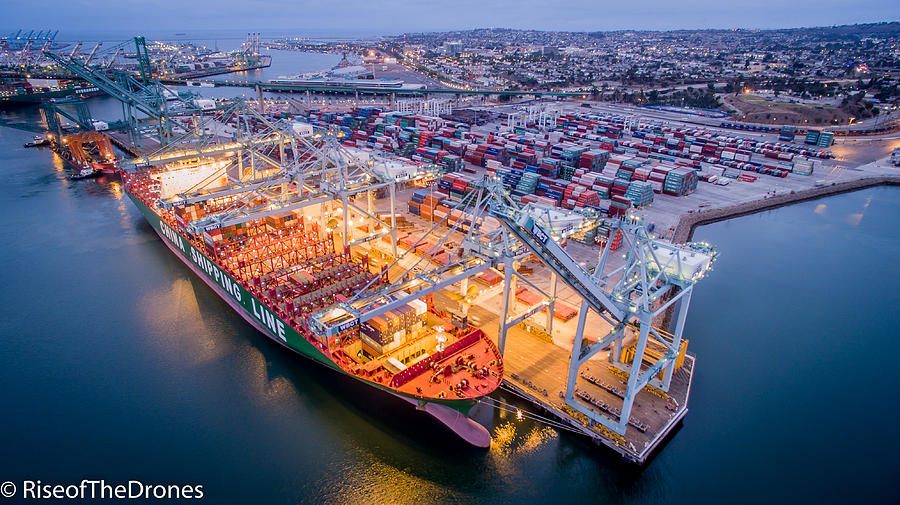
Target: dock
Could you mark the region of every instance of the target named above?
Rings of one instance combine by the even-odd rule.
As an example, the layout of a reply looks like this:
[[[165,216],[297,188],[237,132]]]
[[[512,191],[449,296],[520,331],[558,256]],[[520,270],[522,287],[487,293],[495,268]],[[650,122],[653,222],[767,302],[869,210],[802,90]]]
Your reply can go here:
[[[552,415],[590,438],[594,443],[605,446],[621,455],[627,461],[642,465],[686,415],[695,359],[688,353],[684,365],[675,373],[668,393],[647,388],[639,392],[631,416],[648,426],[644,432],[630,426],[623,437],[602,426],[591,422],[583,415],[567,406],[563,400],[569,362],[569,351],[542,340],[527,332],[519,329],[508,336],[505,363],[506,370],[504,386],[542,411]],[[625,387],[624,377],[603,358],[585,367],[584,373],[622,391]],[[576,388],[613,407],[621,408],[621,397],[579,376]],[[596,407],[598,413],[609,414]]]

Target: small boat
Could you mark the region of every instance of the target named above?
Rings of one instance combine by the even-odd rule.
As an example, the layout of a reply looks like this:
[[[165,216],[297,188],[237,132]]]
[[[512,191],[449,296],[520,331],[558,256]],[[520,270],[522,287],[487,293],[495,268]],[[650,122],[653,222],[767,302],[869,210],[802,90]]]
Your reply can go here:
[[[90,178],[99,176],[102,172],[93,168],[84,168],[80,170],[80,171],[69,176],[70,179],[77,180]]]
[[[50,140],[48,138],[40,136],[34,136],[32,141],[25,143],[24,146],[26,148],[45,146],[50,144]]]

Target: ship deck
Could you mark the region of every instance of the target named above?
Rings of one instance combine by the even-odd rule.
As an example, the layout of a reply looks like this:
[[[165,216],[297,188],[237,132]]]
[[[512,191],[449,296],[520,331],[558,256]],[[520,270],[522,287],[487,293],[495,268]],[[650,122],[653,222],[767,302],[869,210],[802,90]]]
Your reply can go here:
[[[305,288],[295,283],[289,272],[302,265],[294,262],[280,269],[273,264],[265,273],[254,269],[264,262],[256,260],[257,250],[253,251],[253,262],[248,251],[253,245],[263,250],[276,244],[289,247],[281,249],[281,259],[293,261],[328,258],[328,265],[354,265],[354,271],[366,268],[350,261],[350,252],[339,253],[321,246],[333,244],[331,237],[321,236],[315,228],[306,230],[303,226],[273,230],[261,222],[250,229],[266,230],[225,244],[220,250],[197,237],[191,238],[182,230],[175,212],[154,210],[149,203],[154,198],[139,194],[138,199],[188,242],[264,304],[267,309],[287,323],[303,338],[307,339],[341,369],[348,373],[396,392],[424,400],[472,400],[494,391],[500,385],[503,367],[498,348],[479,330],[445,332],[446,346],[436,340],[432,333],[412,336],[404,345],[389,351],[379,351],[367,345],[361,334],[348,338],[328,339],[326,343],[319,342],[302,324],[303,316],[328,305],[322,298],[332,295],[319,295],[314,308],[294,306],[295,296]],[[346,268],[335,275],[323,277],[327,287],[339,285],[343,275],[352,275]],[[425,313],[429,328],[448,324],[432,314]],[[129,189],[133,191],[139,178],[150,181],[145,175],[129,177]],[[307,257],[298,256],[297,246],[314,251]],[[345,286],[343,293],[347,295],[357,286]],[[370,276],[359,282],[365,285]],[[230,255],[224,261],[222,252]],[[264,244],[255,244],[257,237]],[[261,279],[269,285],[259,285]],[[322,288],[318,280],[315,288]],[[357,359],[367,355],[370,359]]]

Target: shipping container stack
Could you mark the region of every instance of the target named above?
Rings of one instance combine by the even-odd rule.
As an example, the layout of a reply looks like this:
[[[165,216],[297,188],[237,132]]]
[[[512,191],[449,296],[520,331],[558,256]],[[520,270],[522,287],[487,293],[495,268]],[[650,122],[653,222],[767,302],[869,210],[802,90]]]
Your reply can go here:
[[[559,178],[565,180],[572,180],[575,173],[575,167],[566,163],[562,162],[557,166],[559,167],[557,173]]]
[[[542,171],[543,175],[553,178],[558,178],[562,179],[571,180],[571,174],[568,179],[559,174],[560,160],[554,158],[544,157],[541,161],[539,167]],[[572,173],[574,174],[574,170]]]
[[[628,160],[623,161],[616,172],[615,177],[624,181],[631,181],[635,170],[641,166],[642,162],[637,159],[633,158]]]
[[[600,199],[603,200],[609,199],[609,191],[613,181],[612,179],[608,178],[597,172],[586,172],[588,173],[577,174],[577,172],[573,182],[580,184],[597,192]]]
[[[827,148],[833,145],[834,133],[830,132],[821,132],[818,137],[816,145],[819,147],[823,147]]]
[[[450,184],[448,190],[449,190],[448,199],[455,204],[457,202],[461,201],[468,193],[474,189],[474,180],[471,176],[461,173],[449,173],[442,176],[442,181],[449,182]]]
[[[601,150],[597,149],[584,152],[579,159],[578,167],[586,169],[592,172],[602,172],[604,166],[609,157],[609,151]]]
[[[659,166],[652,169],[646,180],[651,186],[655,193],[662,193],[665,181],[668,171],[666,167]]]
[[[411,213],[434,222],[443,222],[443,225],[449,228],[456,226],[458,231],[467,232],[472,223],[472,216],[454,207],[474,188],[473,179],[462,173],[449,173],[439,179],[436,187],[427,189],[421,189],[414,192],[408,204]],[[427,258],[431,261],[445,266],[450,260],[449,254],[444,250],[435,249]],[[398,246],[404,250],[410,250],[419,238],[410,235],[398,236]],[[499,221],[491,217],[485,217],[480,222],[481,229],[485,231],[493,231],[500,227]],[[415,248],[414,254],[425,257],[435,244],[425,241]],[[381,239],[388,243],[391,238],[385,237]]]
[[[342,254],[335,253],[333,237],[320,235],[317,224],[304,224],[303,218],[292,213],[288,213],[228,227],[203,232],[203,241],[209,255],[216,260],[220,267],[237,279],[243,281],[254,294],[261,299],[281,317],[296,324],[303,321],[302,315],[345,299],[360,289],[373,278],[368,272],[368,259],[365,255],[353,262],[347,249]]]
[[[400,346],[408,340],[413,340],[424,326],[427,309],[427,305],[418,299],[408,304],[402,305],[383,314],[375,317],[365,322],[360,325],[360,335],[367,351],[380,355],[390,351]]]
[[[484,151],[478,150],[478,144],[468,144],[465,149],[465,153],[462,158],[467,162],[472,164],[476,166],[484,166]]]
[[[562,207],[568,209],[574,209],[575,206],[579,197],[587,188],[579,184],[570,184],[566,186],[563,196],[562,203]]]
[[[797,174],[804,175],[812,175],[814,168],[814,162],[808,158],[794,157],[792,168],[792,172]]]
[[[521,204],[533,203],[541,205],[547,207],[557,207],[559,204],[558,200],[553,199],[545,196],[536,195],[532,195],[523,195],[521,198]]]
[[[624,195],[631,200],[632,204],[635,208],[641,208],[651,204],[653,202],[654,194],[653,188],[651,184],[643,181],[635,180],[630,183],[628,189]]]
[[[779,140],[786,141],[790,142],[793,141],[796,134],[796,127],[792,126],[786,126],[781,127],[779,134]]]
[[[595,243],[602,247],[606,246],[613,229],[607,225],[600,225],[595,230]],[[616,228],[612,241],[610,245],[610,250],[614,251],[620,249],[623,239],[622,229]]]
[[[574,207],[579,209],[590,208],[599,208],[600,204],[600,198],[598,192],[590,189],[586,189],[581,191],[576,200]]]
[[[504,167],[500,167],[494,171],[488,169],[488,173],[494,173],[499,177],[500,177],[506,189],[510,191],[516,187],[525,171]]]
[[[698,178],[695,171],[682,168],[676,168],[669,171],[664,184],[663,191],[666,194],[676,196],[684,196],[694,191],[697,186]]]
[[[515,147],[506,147],[506,155],[509,160],[525,164],[532,165],[537,164],[538,155],[533,149],[517,144]]]
[[[437,165],[443,168],[445,171],[452,172],[458,171],[462,169],[462,160],[459,156],[451,154],[446,154],[441,156],[437,161]]]
[[[611,217],[623,217],[631,206],[631,200],[623,195],[613,195],[610,200],[610,204],[608,208],[608,215]]]
[[[627,191],[628,187],[630,184],[629,182],[621,179],[613,179],[613,183],[610,187],[610,198],[617,197],[623,197]]]
[[[447,194],[441,191],[433,189],[421,189],[414,192],[408,204],[410,213],[431,220],[433,219],[435,209],[446,198]]]
[[[534,194],[540,176],[538,174],[529,172],[523,172],[521,177],[512,194],[520,197],[527,194]]]
[[[804,144],[816,146],[818,143],[820,132],[813,130],[809,130],[806,135]]]
[[[552,201],[554,206],[559,206],[562,200],[566,188],[569,183],[563,180],[553,179],[546,177],[541,177],[539,180],[535,191],[536,195],[543,197]]]
[[[264,297],[296,323],[302,321],[305,314],[347,299],[373,279],[367,268],[367,259],[359,263],[351,261],[348,253],[342,254],[331,253],[315,258],[311,261],[299,264],[292,269],[289,275],[269,277],[264,281],[267,288],[263,289]]]

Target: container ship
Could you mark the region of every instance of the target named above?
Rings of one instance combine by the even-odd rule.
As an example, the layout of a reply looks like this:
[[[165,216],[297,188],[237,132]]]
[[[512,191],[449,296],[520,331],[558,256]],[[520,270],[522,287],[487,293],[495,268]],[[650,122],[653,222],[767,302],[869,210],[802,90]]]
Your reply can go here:
[[[273,84],[304,86],[332,87],[339,88],[370,88],[401,89],[404,83],[402,80],[390,79],[357,79],[338,77],[327,78],[327,77],[283,77],[268,81]]]
[[[260,55],[251,61],[233,62],[227,62],[217,61],[202,63],[187,64],[177,67],[172,73],[159,77],[166,81],[178,81],[186,79],[196,79],[204,77],[222,74],[241,72],[264,68],[271,66],[271,56],[265,55]]]
[[[0,108],[36,104],[46,100],[71,96],[86,97],[98,96],[104,94],[100,89],[91,84],[75,81],[60,81],[49,79],[29,79],[21,82],[12,82],[0,85]]]
[[[352,318],[326,332],[318,331],[312,313],[339,319],[353,295],[391,286],[390,269],[377,247],[387,248],[384,233],[358,245],[349,245],[343,233],[372,233],[351,216],[345,225],[347,202],[320,192],[308,196],[308,178],[286,175],[275,169],[245,176],[249,167],[231,152],[229,160],[179,155],[164,163],[140,162],[122,172],[125,191],[168,248],[244,319],[273,341],[369,387],[399,397],[436,418],[469,443],[481,447],[490,446],[490,433],[466,415],[479,399],[499,387],[503,374],[502,358],[495,344],[480,329],[458,328],[427,296],[401,304],[395,290],[393,302],[379,302],[389,308],[370,318]],[[282,146],[269,154],[291,163],[308,159],[319,146],[308,146],[307,153]]]
[[[285,87],[293,86],[302,88],[309,87],[344,89],[364,89],[368,90],[372,89],[399,90],[417,90],[426,88],[425,84],[408,84],[401,80],[391,79],[381,79],[330,77],[297,77],[283,77],[268,81],[268,84]]]

